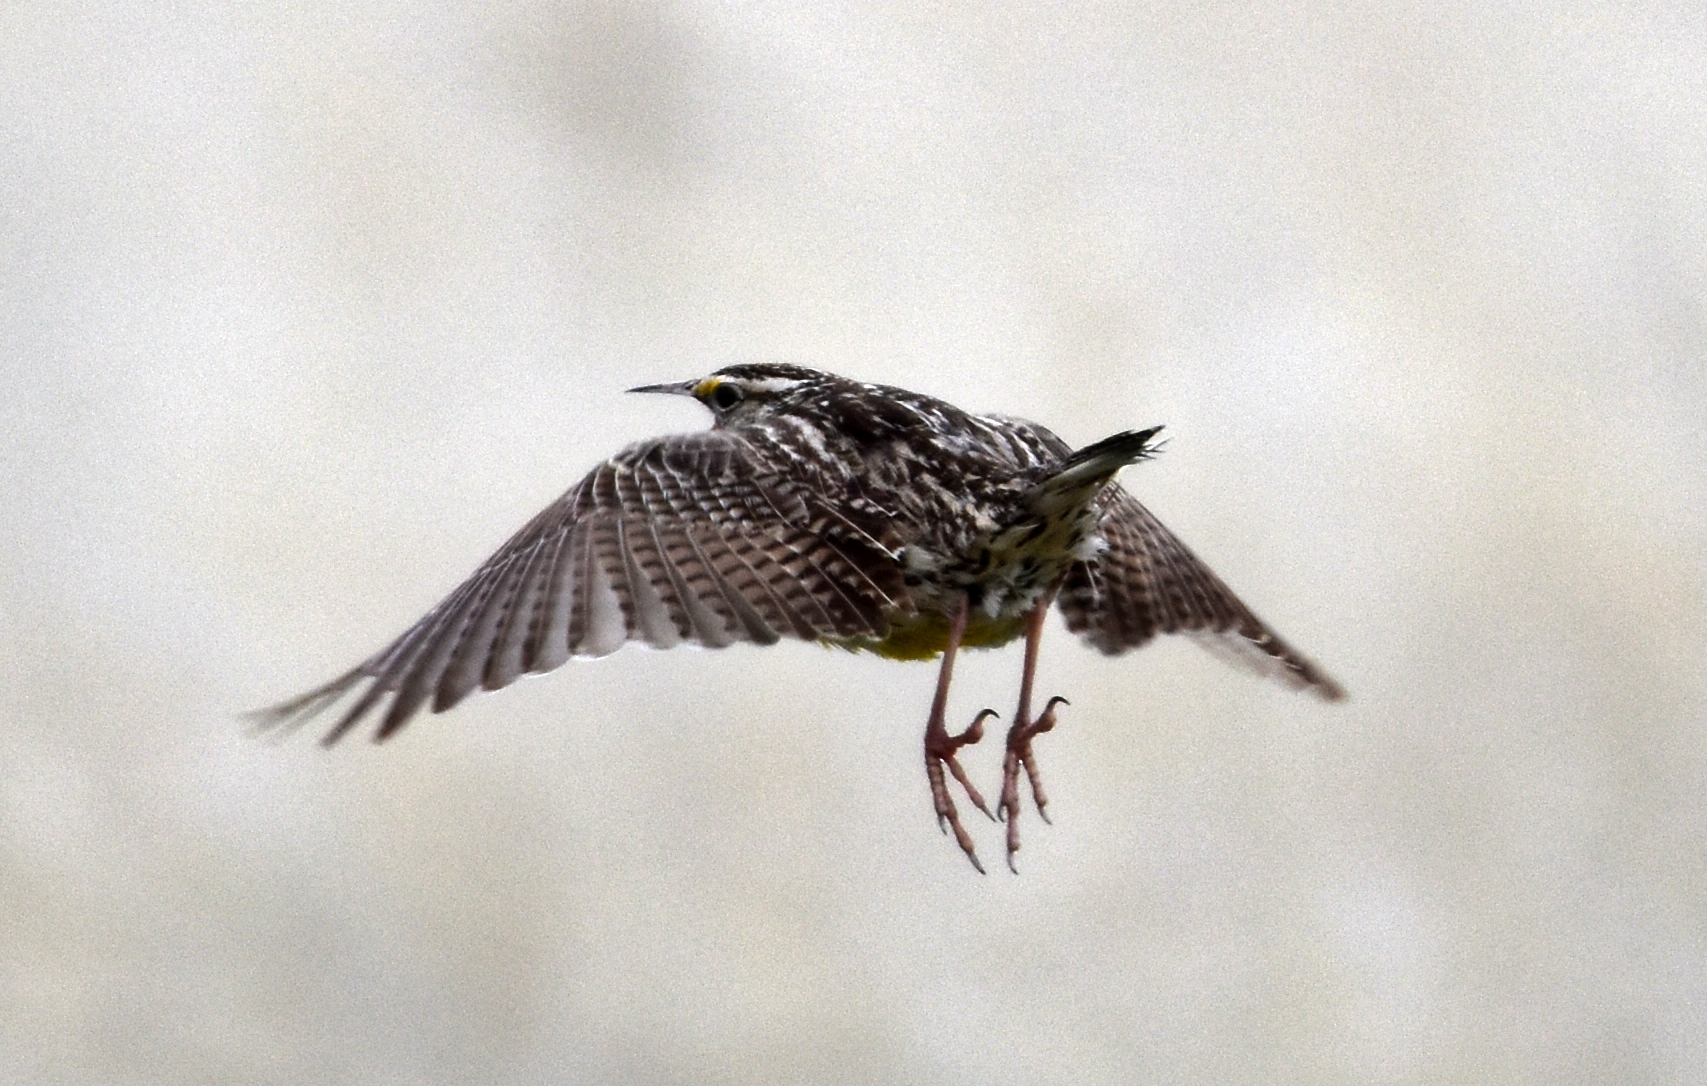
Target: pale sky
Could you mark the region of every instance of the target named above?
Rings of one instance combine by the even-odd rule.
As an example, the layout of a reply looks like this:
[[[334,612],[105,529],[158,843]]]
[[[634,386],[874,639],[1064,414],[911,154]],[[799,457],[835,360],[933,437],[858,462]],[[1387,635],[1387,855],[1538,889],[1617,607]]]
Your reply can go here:
[[[643,5],[365,3],[7,5],[0,29],[0,651],[0,1072],[5,1083],[1666,1083],[1707,1080],[1707,74],[1707,16],[1697,4]],[[919,745],[936,671],[802,646],[617,653],[419,719],[387,745],[255,739],[236,716],[340,674],[415,620],[541,507],[624,443],[709,422],[697,404],[621,392],[747,360],[792,361],[1042,421],[1074,444],[1166,422],[1167,450],[1122,479],[1258,612],[1350,690],[1330,706],[1236,671],[1177,638],[1109,660],[1051,624],[1038,689],[1073,701],[1038,747],[1055,825],[1027,816],[1019,874],[976,875],[933,823]],[[1017,647],[962,657],[949,717],[1013,708]],[[993,789],[1001,750],[988,739],[964,760]],[[968,820],[992,862],[1001,828]]]

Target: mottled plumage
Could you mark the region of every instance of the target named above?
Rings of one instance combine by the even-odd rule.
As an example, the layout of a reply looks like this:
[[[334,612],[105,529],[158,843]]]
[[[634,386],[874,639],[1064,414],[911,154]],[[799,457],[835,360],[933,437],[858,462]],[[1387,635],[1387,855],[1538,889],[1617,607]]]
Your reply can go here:
[[[1070,628],[1110,655],[1137,647],[1158,633],[1187,632],[1290,683],[1333,700],[1341,689],[1263,625],[1208,568],[1112,479],[1119,468],[1149,455],[1155,430],[1120,434],[1075,453],[1048,429],[1019,419],[970,414],[926,395],[855,382],[792,365],[730,366],[703,380],[633,390],[694,395],[714,413],[712,430],[638,442],[601,464],[508,541],[473,576],[389,646],[326,686],[256,715],[267,724],[299,723],[367,684],[325,737],[329,744],[374,714],[383,740],[425,707],[444,712],[477,688],[499,690],[526,672],[547,672],[573,657],[604,656],[632,640],[660,647],[806,639],[907,659],[944,658],[925,748],[938,814],[978,864],[942,781],[945,767],[964,783],[973,802],[990,813],[953,758],[959,746],[977,740],[983,717],[959,737],[948,737],[941,720],[955,648],[1028,639],[1020,709],[1010,733],[1001,809],[1009,821],[1009,855],[1016,847],[1017,769],[1024,765],[1043,809],[1028,740],[1053,725],[1053,701],[1036,721],[1029,717],[1030,686],[1044,610],[1056,599]]]

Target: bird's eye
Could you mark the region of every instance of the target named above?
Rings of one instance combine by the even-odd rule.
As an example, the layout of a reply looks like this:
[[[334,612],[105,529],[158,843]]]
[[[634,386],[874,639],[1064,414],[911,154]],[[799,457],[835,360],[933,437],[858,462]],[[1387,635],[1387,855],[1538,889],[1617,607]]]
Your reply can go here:
[[[709,405],[719,411],[727,411],[731,409],[744,399],[744,392],[737,386],[726,382],[718,385],[709,395]]]

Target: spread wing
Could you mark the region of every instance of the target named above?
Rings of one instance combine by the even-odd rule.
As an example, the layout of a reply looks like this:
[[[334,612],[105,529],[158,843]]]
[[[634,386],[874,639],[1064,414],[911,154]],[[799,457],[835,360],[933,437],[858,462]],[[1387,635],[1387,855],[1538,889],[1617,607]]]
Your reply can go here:
[[[1333,701],[1344,696],[1343,688],[1261,622],[1216,575],[1132,496],[1117,486],[1111,486],[1099,530],[1108,543],[1102,554],[1072,566],[1057,597],[1068,628],[1110,656],[1138,647],[1159,633],[1185,632],[1217,655]]]
[[[595,469],[508,541],[457,589],[383,650],[339,678],[302,696],[253,715],[262,726],[295,725],[322,711],[365,682],[369,685],[323,740],[329,745],[383,705],[376,740],[393,734],[424,706],[442,713],[478,687],[495,691],[527,672],[547,672],[571,658],[604,656],[632,640],[663,648],[685,643],[719,648],[740,640],[766,645],[783,638],[885,637],[888,612],[912,609],[891,544],[881,526],[853,524],[798,477],[772,465],[734,432],[715,430],[648,441],[632,446]]]

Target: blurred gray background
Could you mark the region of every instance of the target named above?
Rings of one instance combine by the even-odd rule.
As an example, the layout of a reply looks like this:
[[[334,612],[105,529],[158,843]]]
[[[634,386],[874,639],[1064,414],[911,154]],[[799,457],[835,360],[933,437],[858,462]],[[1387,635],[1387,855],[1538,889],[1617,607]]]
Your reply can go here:
[[[0,1080],[19,1083],[1663,1083],[1707,1078],[1707,20],[1698,4],[1278,3],[1106,7],[309,3],[8,5],[0,13],[0,434]],[[1171,444],[1123,479],[1260,613],[1350,688],[1332,707],[1234,671],[1181,640],[1106,660],[1051,624],[1039,681],[1074,702],[1040,750],[1056,825],[1028,816],[1019,878],[999,868],[999,828],[972,825],[993,873],[980,879],[934,826],[918,749],[935,671],[805,647],[618,653],[423,718],[387,746],[256,740],[235,717],[344,671],[425,611],[533,513],[623,443],[708,422],[698,405],[620,392],[746,360],[789,360],[1047,422],[1074,444],[1165,421]],[[950,715],[1013,707],[1018,647],[963,659]],[[1000,748],[987,740],[966,762],[992,787]]]

